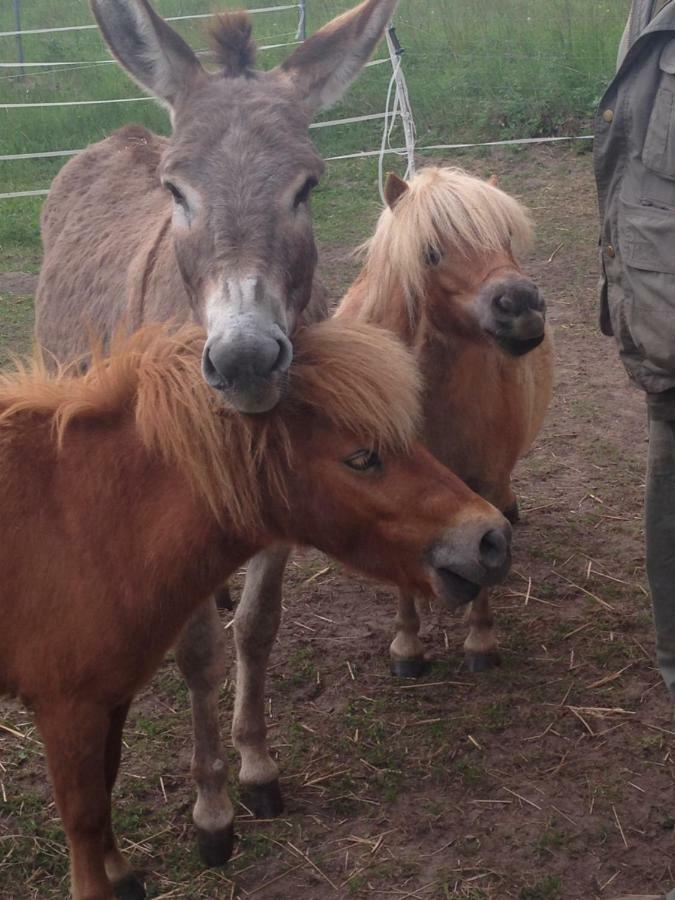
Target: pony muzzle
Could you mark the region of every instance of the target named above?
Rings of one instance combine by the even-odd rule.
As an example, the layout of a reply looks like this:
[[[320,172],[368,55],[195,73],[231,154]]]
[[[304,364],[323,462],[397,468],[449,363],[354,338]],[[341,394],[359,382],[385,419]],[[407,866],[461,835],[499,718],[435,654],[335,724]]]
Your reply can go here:
[[[475,599],[481,588],[499,583],[504,580],[510,570],[512,529],[507,520],[499,514],[494,521],[486,526],[485,521],[461,524],[447,531],[427,552],[427,563],[430,570],[432,590],[450,608],[456,608]]]

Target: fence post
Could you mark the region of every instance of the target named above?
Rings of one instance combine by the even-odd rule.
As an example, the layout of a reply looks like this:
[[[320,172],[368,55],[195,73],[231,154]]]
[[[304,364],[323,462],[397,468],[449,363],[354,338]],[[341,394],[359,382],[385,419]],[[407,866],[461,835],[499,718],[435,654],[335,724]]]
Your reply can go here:
[[[299,12],[299,21],[296,39],[302,41],[306,40],[306,0],[299,0],[298,4]]]
[[[21,10],[20,6],[21,0],[13,0],[13,4],[17,35],[16,36],[17,41],[18,59],[20,66],[20,72],[21,76],[25,76],[25,70],[22,64],[24,63],[24,56],[21,29]]]

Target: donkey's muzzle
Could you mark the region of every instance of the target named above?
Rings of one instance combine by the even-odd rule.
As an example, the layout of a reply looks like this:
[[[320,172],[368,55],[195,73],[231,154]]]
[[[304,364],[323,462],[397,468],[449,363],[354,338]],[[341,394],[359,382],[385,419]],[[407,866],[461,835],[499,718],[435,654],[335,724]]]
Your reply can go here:
[[[233,331],[224,336],[215,336],[208,339],[202,356],[202,370],[204,378],[211,387],[222,392],[226,400],[237,410],[244,413],[263,413],[275,407],[283,395],[286,385],[287,373],[293,354],[292,343],[277,325],[262,332]]]
[[[481,588],[503,581],[509,571],[511,563],[511,525],[500,515],[496,515],[494,524],[487,527],[479,522],[462,524],[450,530],[432,546],[427,555],[427,559],[432,571],[432,582],[435,592],[452,607],[474,600]]]

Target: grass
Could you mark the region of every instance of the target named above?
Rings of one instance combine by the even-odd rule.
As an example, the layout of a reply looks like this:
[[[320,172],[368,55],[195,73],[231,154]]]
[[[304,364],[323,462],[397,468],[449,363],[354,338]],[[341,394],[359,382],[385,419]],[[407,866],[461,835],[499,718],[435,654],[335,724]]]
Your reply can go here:
[[[627,5],[624,0],[486,0],[461,5],[446,0],[419,0],[401,5],[395,22],[405,51],[405,67],[421,145],[573,133],[583,127],[610,76]],[[89,61],[89,66],[49,70],[33,69],[22,79],[15,70],[0,69],[0,103],[46,102],[141,96],[140,90],[114,65],[90,65],[108,57],[95,30],[24,36],[26,61]],[[96,106],[1,110],[0,155],[81,148],[132,119],[165,134],[169,128],[165,113],[152,102]],[[334,162],[315,203],[319,238],[351,244],[367,234],[377,207],[376,166],[371,163]],[[41,197],[0,201],[0,267],[34,268],[39,258],[38,223]],[[382,111],[390,74],[389,65],[368,69],[341,104],[318,118],[334,118]],[[84,0],[33,0],[22,4],[23,29],[91,23]],[[313,136],[326,157],[380,147],[381,122],[318,130]],[[0,193],[47,187],[65,159],[0,161]],[[255,32],[261,45],[293,40],[297,23],[296,10],[255,16]],[[309,32],[349,5],[347,0],[309,0]],[[202,0],[157,0],[157,8],[166,16],[209,12],[213,5]],[[175,24],[196,49],[205,46],[202,21]],[[0,61],[12,62],[17,58],[15,38],[0,38]],[[0,31],[15,28],[11,3],[0,6]],[[288,50],[261,52],[261,64],[268,67],[280,61]],[[401,133],[394,133],[393,144],[401,144]]]

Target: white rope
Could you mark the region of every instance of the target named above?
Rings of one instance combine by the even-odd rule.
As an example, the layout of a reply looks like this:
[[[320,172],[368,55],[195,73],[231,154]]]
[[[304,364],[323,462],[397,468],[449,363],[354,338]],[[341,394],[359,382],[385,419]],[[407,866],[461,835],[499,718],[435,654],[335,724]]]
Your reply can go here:
[[[30,29],[0,32],[0,37],[14,37],[26,35],[46,34],[90,30],[98,30],[97,24],[88,24],[86,25],[61,27]],[[293,4],[260,8],[246,10],[250,14],[254,14],[265,13],[298,9],[298,3]],[[168,22],[194,20],[199,19],[214,18],[212,13],[205,14],[196,14],[181,16],[168,17],[164,20]]]
[[[95,60],[36,62],[0,62],[0,68],[22,68],[61,67],[84,67],[113,64],[117,64],[117,60],[110,58],[102,60]],[[280,48],[296,46],[301,42],[293,40],[292,42],[263,45],[256,48],[260,51],[263,51]],[[208,50],[197,50],[195,55],[206,55],[212,52]]]
[[[581,135],[518,139],[476,143],[448,144],[438,144],[415,148],[417,153],[433,152],[441,150],[452,150],[504,146],[531,145],[539,144],[593,140],[593,135]],[[382,149],[367,151],[361,151],[356,153],[325,158],[326,162],[371,158],[380,156]],[[44,195],[48,194],[48,189],[40,190],[0,193],[0,200]],[[397,148],[385,149],[385,154],[393,154],[400,155],[406,152],[405,146]],[[15,157],[0,157],[0,159],[15,158],[21,159],[39,157],[44,154],[28,154]],[[79,151],[57,151],[52,155],[73,155]]]
[[[392,74],[388,89],[386,104],[385,121],[378,162],[378,184],[381,200],[385,205],[384,188],[384,158],[387,153],[396,153],[401,155],[399,151],[391,147],[391,138],[396,124],[397,116],[401,117],[406,145],[403,151],[407,158],[407,165],[405,175],[406,180],[415,175],[415,161],[414,157],[416,136],[414,119],[412,114],[406,81],[402,71],[402,51],[395,41],[392,27],[387,30],[386,37],[390,60],[392,67]],[[392,92],[394,96],[393,106],[390,110]]]
[[[34,102],[24,103],[0,104],[0,109],[8,110],[10,109],[60,107],[91,106],[96,105],[125,103],[142,102],[148,102],[154,99],[150,97],[134,97],[130,98],[107,99],[97,100],[69,101]]]
[[[579,136],[564,136],[518,139],[475,143],[447,144],[440,144],[416,147],[416,153],[430,152],[440,150],[453,150],[489,147],[525,145],[549,143],[593,140],[593,135],[583,135]],[[380,150],[360,151],[355,153],[323,158],[326,162],[377,157],[383,152]],[[394,155],[401,155],[406,153],[406,147],[385,149],[385,154]]]
[[[44,151],[42,152],[18,154],[0,155],[0,162],[63,157],[75,155],[83,151],[80,149],[72,150]],[[310,124],[309,128],[313,129],[341,126],[356,123],[381,119],[385,117],[386,113],[379,113],[355,117],[351,117]]]

